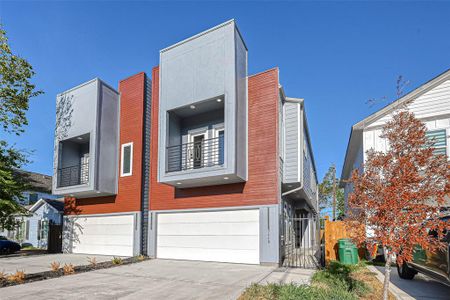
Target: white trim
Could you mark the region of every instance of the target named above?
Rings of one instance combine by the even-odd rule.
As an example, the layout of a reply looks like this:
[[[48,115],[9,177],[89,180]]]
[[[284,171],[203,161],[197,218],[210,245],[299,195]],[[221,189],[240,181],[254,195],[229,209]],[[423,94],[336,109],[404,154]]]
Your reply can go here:
[[[129,142],[121,145],[121,150],[120,157],[121,155],[120,172],[120,176],[123,177],[130,176],[132,175],[133,163],[133,142]],[[130,146],[130,170],[128,173],[124,173],[123,171],[124,155],[124,148]]]
[[[225,134],[225,132],[224,123],[218,123],[220,124],[216,124],[212,126],[213,128],[213,134],[212,138],[215,138],[219,137],[219,133],[220,131],[224,131]]]

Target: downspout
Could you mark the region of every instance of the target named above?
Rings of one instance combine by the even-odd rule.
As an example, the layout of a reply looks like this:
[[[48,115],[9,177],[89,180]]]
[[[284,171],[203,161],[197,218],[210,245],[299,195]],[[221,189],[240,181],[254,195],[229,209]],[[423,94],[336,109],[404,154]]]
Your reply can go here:
[[[141,198],[141,236],[140,254],[144,255],[148,255],[148,249],[149,205],[150,197],[149,193],[150,177],[150,142],[151,120],[151,81],[145,73],[144,82],[144,108],[142,140],[143,147],[142,156],[142,161]]]

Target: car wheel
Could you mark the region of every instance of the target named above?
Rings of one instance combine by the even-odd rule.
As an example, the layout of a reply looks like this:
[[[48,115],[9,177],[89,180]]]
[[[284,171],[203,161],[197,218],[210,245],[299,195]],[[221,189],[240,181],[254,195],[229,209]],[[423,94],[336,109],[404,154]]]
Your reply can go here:
[[[397,264],[397,269],[399,277],[403,279],[412,280],[417,273],[417,271],[411,268],[405,263],[404,263],[400,266],[401,265]]]

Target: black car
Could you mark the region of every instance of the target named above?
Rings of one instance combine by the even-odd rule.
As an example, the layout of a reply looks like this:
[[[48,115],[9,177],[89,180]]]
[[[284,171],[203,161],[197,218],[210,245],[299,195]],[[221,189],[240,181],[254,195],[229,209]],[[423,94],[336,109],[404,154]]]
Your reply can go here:
[[[6,237],[2,236],[0,236],[0,255],[3,254],[10,254],[19,251],[21,248],[20,244],[17,243],[13,241],[8,240]]]
[[[397,265],[398,274],[400,278],[412,280],[418,272],[422,273],[447,285],[450,286],[450,231],[447,231],[442,241],[446,243],[446,248],[433,253],[424,250],[418,246],[415,248],[413,255],[413,260],[409,262],[405,263],[401,266]],[[437,232],[433,230],[430,230],[428,234],[437,237]],[[450,216],[443,218],[445,221],[450,222]]]

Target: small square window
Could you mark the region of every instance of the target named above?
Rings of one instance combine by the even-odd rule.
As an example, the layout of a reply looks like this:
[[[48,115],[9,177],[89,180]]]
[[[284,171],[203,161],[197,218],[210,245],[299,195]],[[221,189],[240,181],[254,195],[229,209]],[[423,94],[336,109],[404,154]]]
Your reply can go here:
[[[128,144],[123,144],[121,148],[121,176],[131,176],[132,174],[133,148],[133,143],[126,143]]]
[[[38,200],[38,194],[36,193],[30,193],[29,196],[29,202],[28,204],[30,205],[35,204]]]

